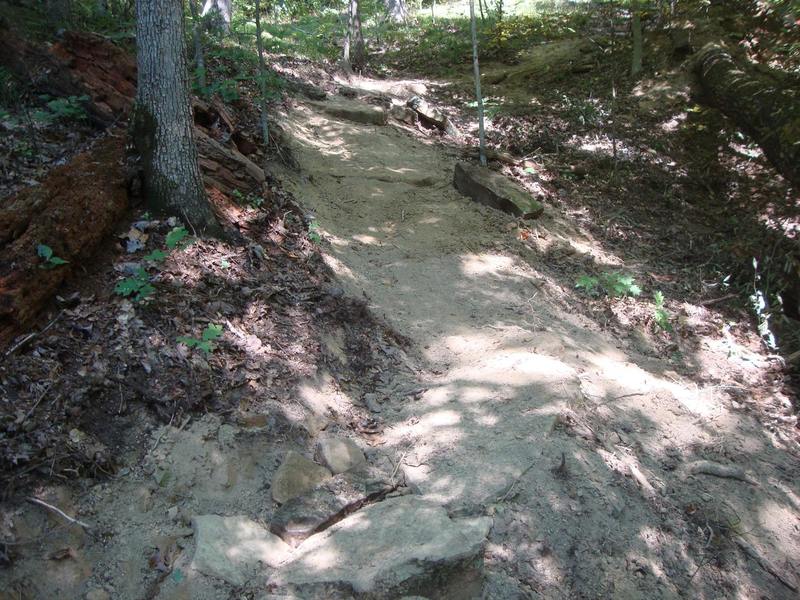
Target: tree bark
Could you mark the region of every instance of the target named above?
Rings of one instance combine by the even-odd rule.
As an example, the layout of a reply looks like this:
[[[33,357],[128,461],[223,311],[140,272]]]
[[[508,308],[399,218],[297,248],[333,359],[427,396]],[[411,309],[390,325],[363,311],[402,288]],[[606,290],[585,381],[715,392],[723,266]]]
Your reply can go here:
[[[261,37],[260,0],[255,0],[255,13],[256,35],[257,48],[259,60],[259,74],[260,104],[261,111],[260,118],[260,123],[262,131],[262,138],[266,148],[269,144],[269,132],[267,114],[267,98],[266,75],[266,67],[264,53],[263,42]]]
[[[631,71],[631,75],[635,77],[641,72],[642,68],[643,43],[642,36],[642,29],[641,20],[639,12],[639,4],[638,0],[633,0],[630,7],[631,13],[631,21],[633,44]]]
[[[756,66],[735,59],[725,47],[719,44],[709,43],[698,52],[693,61],[693,69],[699,80],[703,101],[717,108],[730,118],[758,143],[769,160],[782,175],[795,186],[800,186],[800,97],[797,80],[786,74],[770,70],[762,66]]]
[[[198,165],[196,145],[192,133],[192,121],[189,106],[187,67],[182,26],[183,12],[179,0],[137,0],[137,51],[138,81],[137,98],[133,118],[133,141],[141,160],[144,178],[143,183],[148,205],[154,212],[171,214],[182,218],[199,232],[214,235],[221,235],[221,229],[207,199]]]
[[[361,24],[360,11],[358,0],[349,0],[348,13],[348,20],[343,50],[343,62],[345,69],[359,71],[363,69],[366,63],[365,52],[365,46]]]
[[[198,0],[188,0],[193,23],[192,32],[196,73],[198,80],[198,86],[202,95],[206,94],[206,79],[204,55],[201,36],[200,23],[196,2]]]
[[[205,0],[201,14],[204,17],[208,15],[216,16],[215,21],[216,26],[226,32],[230,32],[232,16],[232,0]]]
[[[384,0],[384,5],[389,19],[396,23],[400,23],[405,22],[408,16],[408,12],[406,2],[405,0]]]
[[[476,27],[474,4],[474,0],[470,0],[470,14],[473,60],[473,65],[478,112],[479,124],[479,155],[480,163],[483,167],[487,165],[485,141],[484,116],[484,110],[481,90]]]

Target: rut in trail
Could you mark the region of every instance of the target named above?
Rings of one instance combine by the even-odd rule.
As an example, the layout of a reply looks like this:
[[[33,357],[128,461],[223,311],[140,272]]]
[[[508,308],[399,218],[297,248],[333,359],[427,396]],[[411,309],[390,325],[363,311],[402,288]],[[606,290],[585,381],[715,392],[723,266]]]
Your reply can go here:
[[[473,204],[451,186],[456,155],[391,126],[364,125],[331,117],[318,106],[299,103],[282,120],[300,171],[283,173],[284,182],[315,216],[323,239],[323,253],[350,295],[368,298],[369,306],[414,342],[419,373],[415,382],[408,373],[395,373],[396,389],[426,388],[421,397],[391,398],[381,406],[386,452],[401,460],[407,478],[423,496],[444,506],[452,516],[489,515],[495,518],[485,555],[490,597],[529,597],[534,591],[547,597],[680,597],[687,589],[692,597],[712,597],[720,584],[733,595],[767,591],[775,597],[789,597],[791,591],[738,548],[733,531],[756,532],[746,538],[767,563],[791,570],[790,556],[798,556],[797,494],[767,463],[785,461],[752,418],[730,410],[713,390],[684,383],[667,361],[641,355],[582,315],[564,313],[561,291],[537,271],[537,261],[547,260],[523,247],[509,231],[510,216]],[[722,443],[748,448],[750,464],[766,465],[754,476],[761,486],[702,475],[687,478],[684,467]],[[566,235],[553,210],[536,226],[549,235]],[[706,540],[720,559],[711,567],[703,562],[711,553]]]

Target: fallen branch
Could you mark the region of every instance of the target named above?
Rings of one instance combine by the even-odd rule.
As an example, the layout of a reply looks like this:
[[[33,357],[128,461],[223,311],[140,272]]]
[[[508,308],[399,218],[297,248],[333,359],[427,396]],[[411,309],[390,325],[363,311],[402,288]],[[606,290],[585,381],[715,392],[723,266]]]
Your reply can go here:
[[[88,532],[91,533],[92,529],[91,526],[79,520],[69,516],[60,509],[41,500],[34,497],[27,497],[27,502],[41,506],[57,514],[70,523],[81,527]]]
[[[5,358],[9,356],[37,336],[42,334],[48,330],[56,323],[63,313],[63,310],[57,314],[55,318],[48,323],[42,330],[37,332],[33,332],[27,335],[20,341],[9,349],[5,354]]]
[[[505,501],[508,498],[515,486],[533,467],[536,463],[532,463],[515,478],[510,485],[508,489],[503,496],[498,498],[497,503]],[[565,459],[565,455],[566,454],[562,453],[562,462],[560,468],[566,473]],[[559,467],[555,468],[558,469]]]

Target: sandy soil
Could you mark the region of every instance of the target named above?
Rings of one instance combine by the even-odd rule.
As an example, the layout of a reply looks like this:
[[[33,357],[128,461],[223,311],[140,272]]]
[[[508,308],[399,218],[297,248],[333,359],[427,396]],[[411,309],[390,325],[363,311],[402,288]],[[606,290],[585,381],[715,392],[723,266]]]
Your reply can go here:
[[[736,384],[766,366],[766,358],[728,338],[710,337],[693,358],[717,375],[716,383],[698,384],[677,372],[675,364],[648,353],[635,335],[619,340],[582,315],[564,313],[563,291],[544,276],[550,256],[534,254],[515,239],[512,219],[471,203],[451,187],[454,155],[392,127],[378,127],[338,121],[300,103],[285,118],[301,173],[284,174],[296,196],[316,215],[325,243],[325,257],[352,295],[368,297],[370,307],[416,343],[417,379],[397,374],[392,383],[397,393],[378,393],[387,424],[384,449],[391,452],[423,495],[442,503],[454,514],[490,514],[496,518],[485,557],[490,574],[488,597],[739,597],[794,598],[800,537],[797,455],[754,418],[745,389]],[[539,232],[590,253],[597,249],[586,232],[574,230],[553,209],[537,226]],[[415,399],[399,392],[417,387],[427,390]]]

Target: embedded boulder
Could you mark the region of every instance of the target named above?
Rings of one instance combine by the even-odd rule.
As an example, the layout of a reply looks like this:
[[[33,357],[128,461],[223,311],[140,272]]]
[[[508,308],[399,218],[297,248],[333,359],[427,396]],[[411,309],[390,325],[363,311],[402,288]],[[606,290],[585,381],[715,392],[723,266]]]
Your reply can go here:
[[[537,218],[544,213],[544,205],[536,200],[524,189],[504,176],[485,167],[460,162],[455,165],[454,180],[454,186],[463,194],[480,203],[525,219]]]
[[[387,112],[381,107],[357,101],[344,101],[333,98],[324,102],[313,101],[308,103],[331,116],[362,124],[373,125],[387,125]]]
[[[289,556],[291,549],[284,541],[267,531],[264,527],[244,516],[236,516],[224,517],[216,515],[202,515],[193,517],[192,522],[196,546],[191,568],[206,575],[216,577],[236,586],[244,585],[257,571],[263,564],[274,568]]]

